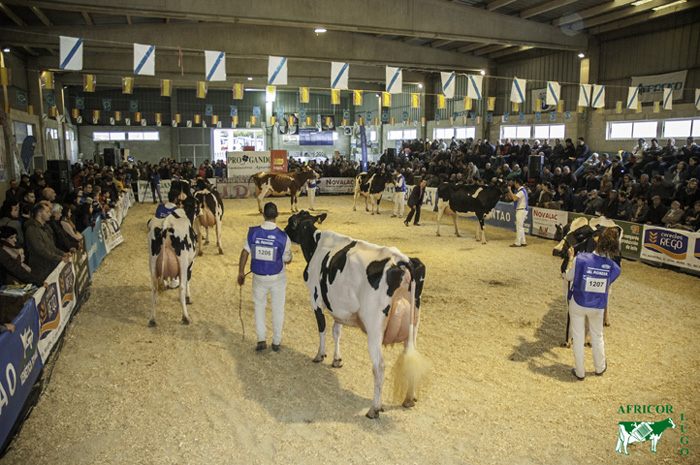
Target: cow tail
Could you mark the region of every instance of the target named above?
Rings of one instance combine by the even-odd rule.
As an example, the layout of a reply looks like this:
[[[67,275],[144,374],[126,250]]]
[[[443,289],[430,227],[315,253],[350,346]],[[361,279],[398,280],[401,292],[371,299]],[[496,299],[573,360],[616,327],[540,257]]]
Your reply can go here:
[[[164,275],[166,259],[165,254],[166,244],[168,244],[170,239],[169,238],[168,228],[164,226],[162,233],[162,239],[161,254],[163,255],[161,261],[161,270],[159,270],[157,281],[157,290],[159,295],[163,293],[165,288],[164,278],[163,275]]]

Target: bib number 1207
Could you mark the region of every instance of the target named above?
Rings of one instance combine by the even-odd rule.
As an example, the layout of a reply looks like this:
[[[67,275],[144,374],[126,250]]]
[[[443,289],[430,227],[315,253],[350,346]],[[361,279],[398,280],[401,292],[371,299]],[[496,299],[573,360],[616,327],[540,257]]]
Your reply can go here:
[[[595,293],[605,293],[606,287],[606,279],[587,277],[586,282],[585,291]]]

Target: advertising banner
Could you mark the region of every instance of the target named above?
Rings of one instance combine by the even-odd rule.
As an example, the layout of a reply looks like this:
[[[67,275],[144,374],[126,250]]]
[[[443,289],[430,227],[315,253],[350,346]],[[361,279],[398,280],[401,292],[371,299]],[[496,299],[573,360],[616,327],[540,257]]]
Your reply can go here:
[[[317,181],[317,185],[320,189],[320,193],[325,194],[350,194],[354,193],[355,178],[349,177],[343,177],[337,178],[329,177],[327,178],[321,178]]]
[[[614,220],[614,223],[622,229],[623,233],[622,237],[621,252],[622,257],[630,259],[638,260],[640,257],[642,238],[642,231],[643,225],[618,220]],[[577,213],[569,212],[568,217],[570,222],[580,217],[584,217],[590,220],[598,217]]]
[[[286,150],[271,150],[271,172],[282,172],[286,173],[288,170],[288,159]]]
[[[566,211],[546,209],[537,207],[533,207],[529,210],[532,217],[532,235],[550,238],[553,239],[556,232],[556,225],[560,225],[562,227],[567,224],[568,216],[568,212]]]
[[[74,266],[76,282],[76,293],[77,295],[76,300],[80,300],[90,283],[91,279],[88,261],[88,257],[86,249],[82,249],[72,254],[72,262]]]
[[[217,189],[222,198],[230,199],[235,198],[247,198],[250,193],[250,197],[255,195],[255,186],[249,176],[223,178],[218,180]]]
[[[31,298],[25,305],[21,312],[12,322],[15,326],[15,332],[5,331],[0,336],[0,444],[4,443],[12,429],[22,410],[24,404],[43,366],[38,352],[39,328],[34,298]]]
[[[69,320],[75,304],[75,276],[72,263],[68,262],[58,266],[46,279],[48,286],[40,288],[34,295],[39,322],[39,337],[38,347],[42,359],[42,363],[46,363],[50,353]]]
[[[700,270],[700,246],[698,243],[700,238],[700,234],[645,225],[643,233],[643,245],[640,256],[642,259],[695,270]]]
[[[511,202],[503,202],[499,201],[495,207],[486,217],[485,224],[489,226],[493,226],[514,231],[516,230],[515,225],[515,205]],[[524,225],[525,233],[527,234],[531,234],[532,226],[532,207],[525,221]],[[476,216],[471,212],[468,217],[460,214],[460,218],[476,221]]]
[[[85,239],[85,244],[88,257],[88,262],[91,277],[107,254],[106,248],[104,242],[102,231],[101,219],[98,218],[94,228],[88,227],[81,233]]]
[[[154,200],[150,182],[146,181],[138,181],[138,198],[140,203],[144,203],[146,201],[151,202]],[[160,180],[160,188],[161,196],[164,202],[168,201],[167,200],[167,196],[171,186],[171,180]]]
[[[107,254],[110,253],[113,249],[124,241],[120,228],[119,223],[116,219],[107,219],[102,222],[102,234]]]
[[[631,87],[639,87],[639,100],[642,102],[647,102],[662,101],[663,97],[663,89],[668,88],[673,90],[672,100],[681,100],[683,96],[683,92],[688,70],[656,75],[638,76],[631,76]]]
[[[244,152],[227,152],[227,165],[229,177],[249,177],[260,172],[269,172],[272,170],[271,151],[264,151],[260,152],[250,151]]]

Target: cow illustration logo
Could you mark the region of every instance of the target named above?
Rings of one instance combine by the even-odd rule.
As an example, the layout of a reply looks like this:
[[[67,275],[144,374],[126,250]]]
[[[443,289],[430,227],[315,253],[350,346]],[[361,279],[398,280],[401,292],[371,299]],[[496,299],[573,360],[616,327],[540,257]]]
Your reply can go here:
[[[629,455],[627,448],[629,444],[640,442],[651,441],[651,451],[657,453],[657,445],[660,438],[664,431],[668,428],[676,428],[676,425],[670,417],[665,420],[656,422],[642,421],[644,422],[630,421],[619,422],[619,433],[616,448],[617,453]]]
[[[27,327],[21,334],[20,332],[20,338],[23,345],[24,351],[24,355],[23,359],[26,361],[28,358],[27,354],[27,350],[32,348],[34,339],[34,334],[31,328]]]
[[[44,339],[51,331],[58,328],[60,323],[60,307],[56,283],[49,285],[37,306],[37,310],[39,315],[40,331],[40,339]]]
[[[61,298],[61,303],[62,307],[66,307],[74,298],[74,288],[75,278],[72,267],[70,263],[66,263],[64,267],[61,271],[59,277],[59,282]]]
[[[644,247],[654,252],[660,253],[677,260],[685,260],[688,248],[688,236],[670,231],[658,229],[646,229],[644,236]]]

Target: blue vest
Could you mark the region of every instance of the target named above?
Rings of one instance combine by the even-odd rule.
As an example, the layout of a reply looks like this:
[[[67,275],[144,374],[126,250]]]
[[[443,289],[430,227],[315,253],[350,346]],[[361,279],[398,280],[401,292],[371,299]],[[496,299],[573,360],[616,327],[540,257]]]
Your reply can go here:
[[[156,211],[155,216],[157,218],[164,218],[171,214],[171,213],[177,209],[177,205],[173,208],[169,208],[164,205],[166,204],[159,204]]]
[[[315,189],[317,187],[316,180],[315,178],[308,181],[308,188],[313,189]]]
[[[519,189],[520,190],[522,190],[524,194],[524,200],[525,210],[528,211],[529,211],[529,200],[527,192],[527,188],[526,190],[524,186]],[[516,210],[517,208],[517,200],[516,202]]]
[[[579,253],[576,258],[575,265],[575,273],[574,280],[570,289],[568,297],[569,299],[573,298],[578,305],[584,307],[598,309],[603,309],[607,306],[608,292],[610,286],[617,278],[620,274],[620,267],[611,259],[591,253]]]
[[[397,178],[397,184],[395,188],[395,192],[406,192],[407,190],[404,176],[402,175],[398,175]]]
[[[279,273],[283,270],[283,255],[287,241],[287,234],[278,228],[269,230],[258,226],[249,228],[247,240],[251,250],[251,270],[254,274],[261,275],[275,275]]]

